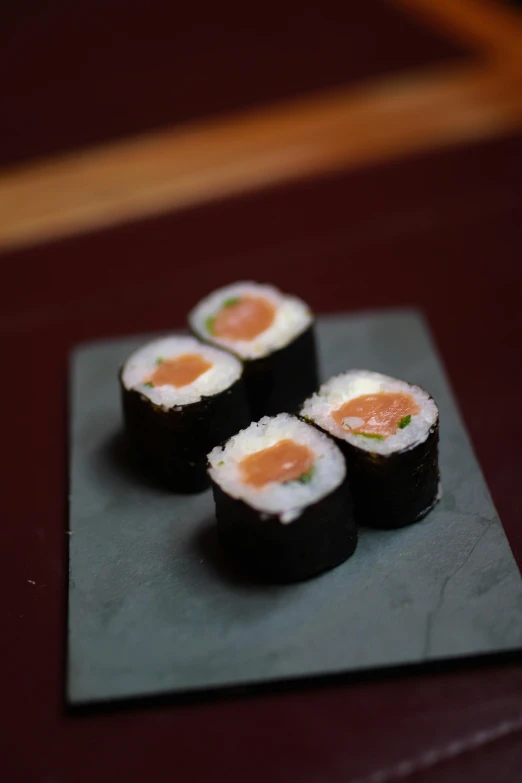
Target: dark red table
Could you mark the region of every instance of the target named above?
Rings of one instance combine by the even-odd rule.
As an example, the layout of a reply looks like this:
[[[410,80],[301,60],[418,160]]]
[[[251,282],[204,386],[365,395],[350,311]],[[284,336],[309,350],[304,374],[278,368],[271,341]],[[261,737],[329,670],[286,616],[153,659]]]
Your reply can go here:
[[[304,296],[318,312],[410,304],[425,308],[518,563],[522,563],[521,490],[522,448],[521,363],[522,135],[505,139],[310,182],[7,255],[1,259],[0,332],[3,361],[3,590],[3,751],[1,764],[3,780],[45,783],[163,780],[291,781],[345,783],[360,779],[367,783],[457,781],[508,783],[522,780],[522,670],[516,662],[416,673],[382,673],[362,681],[203,703],[139,707],[107,713],[67,717],[62,702],[66,576],[66,361],[68,348],[78,340],[179,326],[192,302],[207,289],[238,277],[262,277]]]
[[[3,101],[0,122],[0,166],[142,132],[287,99],[313,91],[322,90],[466,57],[470,54],[407,13],[382,0],[355,3],[342,0],[323,0],[320,6],[295,0],[266,0],[260,7],[235,0],[189,2],[122,0],[46,0],[17,0],[3,8],[0,53],[0,92]]]

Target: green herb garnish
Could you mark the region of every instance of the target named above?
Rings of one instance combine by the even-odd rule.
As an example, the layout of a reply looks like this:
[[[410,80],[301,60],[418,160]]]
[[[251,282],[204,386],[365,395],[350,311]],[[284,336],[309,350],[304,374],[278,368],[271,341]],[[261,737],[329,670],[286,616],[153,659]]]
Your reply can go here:
[[[145,382],[144,385],[145,386],[150,388],[154,388],[154,384],[150,381],[149,382]]]
[[[305,472],[295,479],[292,479],[288,481],[283,482],[284,485],[292,483],[297,482],[304,484],[310,483],[313,477],[315,470],[315,466],[312,466],[309,471]]]
[[[217,465],[219,467],[224,465],[224,461],[222,460],[218,462]]]
[[[358,432],[355,431],[351,434],[362,436],[367,438],[372,439],[383,441],[385,437],[377,433],[367,433],[356,431]]]
[[[156,360],[156,364],[159,365],[163,363],[165,361],[163,357],[158,357]]]
[[[215,321],[215,316],[210,316],[206,318],[205,322],[205,326],[207,330],[210,334],[213,334],[214,325]]]
[[[307,484],[311,482],[315,471],[315,466],[312,466],[308,471],[297,478],[297,481],[302,484]]]
[[[398,428],[402,429],[409,425],[411,421],[411,415],[407,415],[402,418],[398,424]]]
[[[225,299],[222,306],[226,308],[236,304],[240,302],[240,297],[235,296],[237,297],[232,297]]]

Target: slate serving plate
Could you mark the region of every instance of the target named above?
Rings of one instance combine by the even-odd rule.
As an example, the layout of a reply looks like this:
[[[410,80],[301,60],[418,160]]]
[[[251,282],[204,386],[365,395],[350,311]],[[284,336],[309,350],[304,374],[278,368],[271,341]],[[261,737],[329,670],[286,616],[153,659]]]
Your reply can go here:
[[[396,531],[362,530],[356,555],[342,566],[309,582],[284,587],[256,585],[230,567],[219,548],[215,536],[211,491],[195,496],[177,496],[161,491],[132,471],[123,446],[117,370],[128,354],[151,336],[104,341],[79,347],[71,358],[70,567],[69,585],[67,698],[73,704],[191,691],[353,671],[518,649],[522,644],[522,581],[422,317],[409,309],[318,318],[318,333],[322,378],[352,367],[369,368],[404,378],[429,390],[439,404],[441,420],[440,460],[444,498],[422,523]]]

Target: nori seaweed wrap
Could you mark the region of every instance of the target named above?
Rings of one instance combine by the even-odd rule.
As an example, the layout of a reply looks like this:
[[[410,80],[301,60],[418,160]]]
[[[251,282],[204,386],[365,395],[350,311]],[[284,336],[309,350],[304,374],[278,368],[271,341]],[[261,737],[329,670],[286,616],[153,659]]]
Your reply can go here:
[[[250,282],[240,282],[221,288],[200,301],[188,316],[192,332],[199,338],[233,352],[244,362],[244,376],[252,418],[257,419],[263,415],[272,415],[285,411],[293,412],[317,388],[318,382],[314,317],[307,305],[298,298],[285,295],[272,286]]]
[[[135,459],[143,471],[166,488],[182,493],[194,493],[206,489],[210,483],[206,468],[206,456],[209,450],[249,423],[250,419],[242,377],[242,365],[236,358],[225,352],[201,343],[192,337],[173,336],[154,341],[132,354],[120,370],[120,381],[125,431]]]
[[[438,463],[439,416],[437,407],[430,395],[419,387],[378,373],[354,370],[330,379],[302,406],[301,413],[305,418],[333,436],[345,455],[357,522],[361,525],[380,528],[396,528],[411,524],[424,518],[440,498],[440,477]]]
[[[264,417],[209,453],[209,470],[215,502],[218,532],[221,543],[243,570],[256,580],[284,583],[307,579],[339,565],[353,554],[357,543],[357,530],[354,520],[345,462],[342,454],[331,438],[295,416],[281,414],[275,417]]]

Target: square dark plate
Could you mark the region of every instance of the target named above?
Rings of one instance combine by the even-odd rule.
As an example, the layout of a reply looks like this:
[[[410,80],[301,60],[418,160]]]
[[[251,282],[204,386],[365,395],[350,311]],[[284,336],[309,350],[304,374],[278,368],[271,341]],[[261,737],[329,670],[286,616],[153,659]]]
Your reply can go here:
[[[362,530],[356,554],[340,567],[309,582],[285,587],[268,587],[247,583],[228,567],[216,542],[211,491],[187,498],[160,491],[134,473],[124,459],[117,370],[128,354],[149,338],[144,336],[99,342],[76,349],[72,361],[70,556],[67,699],[74,704],[307,677],[513,650],[522,647],[522,581],[440,363],[421,317],[409,309],[318,318],[318,332],[322,378],[352,367],[375,369],[426,387],[440,406],[440,458],[443,499],[422,523],[396,531]]]

